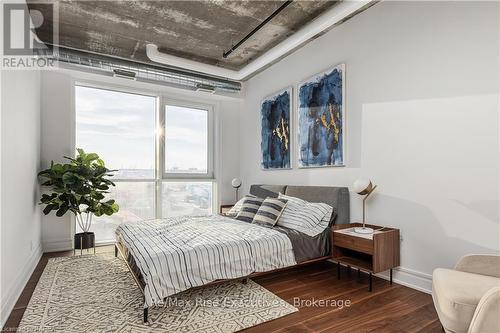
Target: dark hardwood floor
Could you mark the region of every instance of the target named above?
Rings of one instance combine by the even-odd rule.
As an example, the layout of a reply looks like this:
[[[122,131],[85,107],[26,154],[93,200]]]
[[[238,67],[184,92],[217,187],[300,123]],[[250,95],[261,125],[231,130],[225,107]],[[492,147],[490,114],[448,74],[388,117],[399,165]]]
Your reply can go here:
[[[253,280],[299,309],[296,313],[244,330],[245,333],[292,332],[407,332],[442,332],[430,295],[396,284],[390,285],[388,281],[373,277],[373,292],[367,291],[368,276],[362,273],[359,279],[356,270],[341,269],[341,280],[337,279],[336,265],[329,262],[323,262],[304,267],[296,268],[255,279]],[[53,257],[74,255],[72,251],[44,254],[17,302],[3,329],[12,332],[17,328],[31,296],[49,258]],[[113,247],[100,247],[97,252],[113,251]]]

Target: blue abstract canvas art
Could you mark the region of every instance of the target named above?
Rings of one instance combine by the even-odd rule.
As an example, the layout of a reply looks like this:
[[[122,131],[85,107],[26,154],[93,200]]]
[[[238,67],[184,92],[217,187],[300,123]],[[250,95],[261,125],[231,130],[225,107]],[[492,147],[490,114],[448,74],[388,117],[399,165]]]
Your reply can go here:
[[[345,120],[344,97],[344,85],[345,65],[341,64],[325,72],[318,74],[299,84],[298,91],[298,136],[299,156],[298,163],[301,168],[313,167],[344,166],[344,128]]]
[[[262,161],[261,165],[264,170],[277,169],[288,169],[291,167],[290,154],[290,125],[291,103],[291,97],[292,89],[288,88],[263,99],[261,106],[261,143]]]

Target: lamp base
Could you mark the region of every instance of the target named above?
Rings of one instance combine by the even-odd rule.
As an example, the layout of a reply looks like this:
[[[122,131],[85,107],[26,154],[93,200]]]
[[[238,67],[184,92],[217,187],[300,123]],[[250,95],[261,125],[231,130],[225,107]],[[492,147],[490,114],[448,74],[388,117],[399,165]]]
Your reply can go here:
[[[354,232],[362,234],[372,234],[374,231],[374,229],[366,227],[355,227],[354,230]]]

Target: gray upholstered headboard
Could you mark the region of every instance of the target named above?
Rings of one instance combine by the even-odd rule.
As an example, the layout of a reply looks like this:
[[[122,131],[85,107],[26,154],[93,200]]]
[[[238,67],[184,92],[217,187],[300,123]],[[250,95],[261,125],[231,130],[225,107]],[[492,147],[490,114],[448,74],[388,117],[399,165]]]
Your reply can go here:
[[[346,224],[350,223],[350,215],[349,192],[347,187],[334,187],[312,186],[277,185],[251,185],[249,193],[259,197],[277,197],[280,192],[290,196],[297,197],[312,202],[321,202],[326,203],[332,206],[337,215],[335,222],[337,224]]]

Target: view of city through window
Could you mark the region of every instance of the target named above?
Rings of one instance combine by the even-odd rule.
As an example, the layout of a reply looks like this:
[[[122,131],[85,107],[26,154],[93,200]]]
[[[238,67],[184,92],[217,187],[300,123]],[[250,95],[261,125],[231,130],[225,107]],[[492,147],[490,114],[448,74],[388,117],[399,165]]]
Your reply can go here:
[[[204,110],[173,106],[166,106],[165,111],[165,173],[207,173],[208,160],[208,111]]]
[[[208,110],[173,106],[165,106],[165,122],[164,135],[160,137],[164,140],[165,151],[164,158],[165,174],[172,174],[174,179],[162,179],[162,172],[155,170],[156,160],[156,109],[157,97],[87,87],[77,86],[75,92],[76,126],[76,147],[81,148],[88,152],[95,152],[104,160],[108,168],[116,170],[112,178],[117,185],[109,191],[108,197],[116,200],[120,207],[120,211],[112,216],[95,218],[91,231],[96,232],[96,242],[114,242],[114,231],[117,225],[123,222],[174,216],[212,214],[212,181],[194,181],[175,179],[175,174],[208,174]],[[160,208],[156,208],[155,197],[160,198]]]

